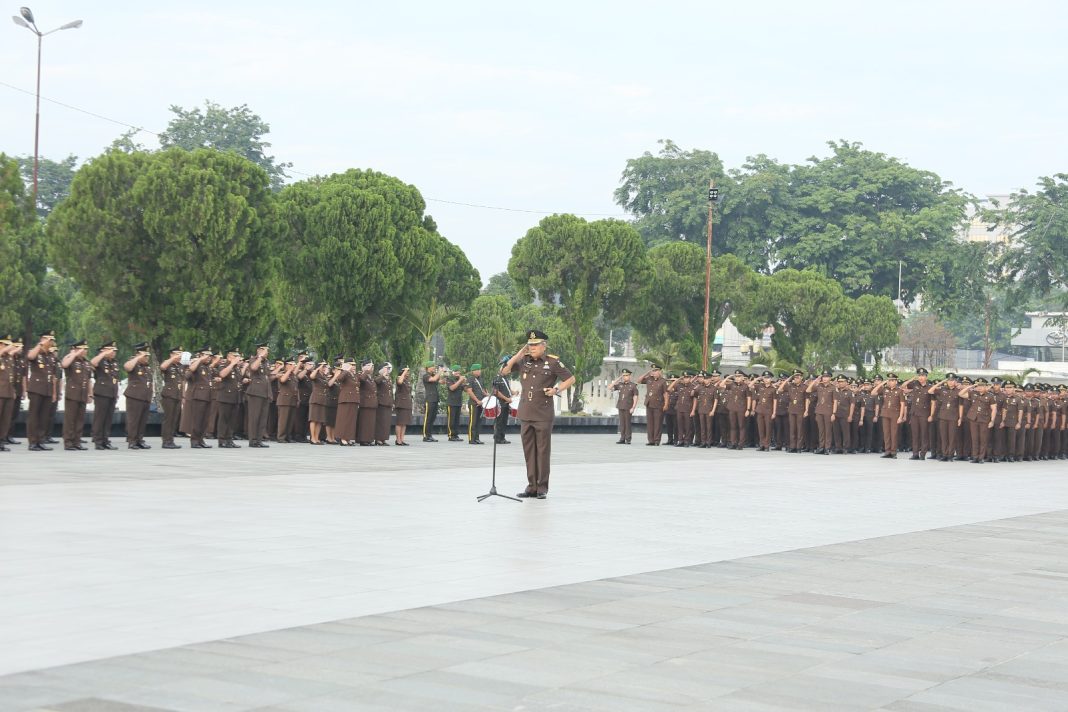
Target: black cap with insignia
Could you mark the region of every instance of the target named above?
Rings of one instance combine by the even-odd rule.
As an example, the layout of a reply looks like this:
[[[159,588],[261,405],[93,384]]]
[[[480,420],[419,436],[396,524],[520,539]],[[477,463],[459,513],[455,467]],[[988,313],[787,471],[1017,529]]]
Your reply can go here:
[[[629,369],[625,368],[621,370],[621,374],[624,375],[632,375],[632,371]]]
[[[118,344],[113,340],[102,343],[97,351],[102,351],[110,349],[116,349]]]
[[[546,342],[548,340],[548,336],[542,331],[536,329],[532,329],[527,331],[527,345],[534,345]]]

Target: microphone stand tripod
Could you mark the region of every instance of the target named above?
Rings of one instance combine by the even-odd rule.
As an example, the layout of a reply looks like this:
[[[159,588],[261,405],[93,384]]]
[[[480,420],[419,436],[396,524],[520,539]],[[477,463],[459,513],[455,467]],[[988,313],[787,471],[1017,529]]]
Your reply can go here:
[[[481,495],[476,498],[479,503],[488,498],[494,496],[500,497],[518,502],[520,502],[520,499],[498,493],[495,484],[496,452],[497,444],[497,439],[494,437],[493,451],[491,488],[487,494]],[[508,407],[506,404],[504,407]]]

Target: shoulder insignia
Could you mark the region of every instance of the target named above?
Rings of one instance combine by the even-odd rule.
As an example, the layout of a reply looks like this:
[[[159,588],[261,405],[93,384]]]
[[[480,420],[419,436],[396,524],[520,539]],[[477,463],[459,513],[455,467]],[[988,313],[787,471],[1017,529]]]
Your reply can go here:
[[[558,360],[559,360],[560,357],[554,354],[547,354],[548,357],[551,358]]]

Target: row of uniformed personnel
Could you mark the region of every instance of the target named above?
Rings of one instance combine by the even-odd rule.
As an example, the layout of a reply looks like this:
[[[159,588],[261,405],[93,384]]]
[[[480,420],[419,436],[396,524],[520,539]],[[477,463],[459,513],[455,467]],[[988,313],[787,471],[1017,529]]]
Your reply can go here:
[[[406,446],[405,433],[413,411],[412,383],[407,366],[393,379],[393,366],[385,362],[376,371],[370,359],[357,364],[354,359],[337,356],[333,363],[312,361],[306,353],[271,361],[267,344],[259,344],[247,359],[236,348],[222,354],[205,347],[192,354],[187,364],[182,363],[183,350],[175,347],[159,366],[162,385],[159,400],[163,414],[161,432],[164,449],[179,449],[175,439],[179,431],[189,436],[192,448],[210,448],[205,439],[215,437],[222,448],[236,448],[237,433],[244,433],[251,447],[269,447],[265,441],[352,445],[387,445],[395,416],[395,445]],[[66,450],[86,450],[82,437],[87,403],[93,403],[92,442],[97,450],[114,449],[109,437],[122,372],[127,382],[124,390],[128,449],[149,449],[144,437],[154,384],[147,343],[135,344],[133,356],[119,364],[115,342],[103,343],[92,357],[85,340],[70,344],[68,353],[60,357],[53,332],[46,331],[29,351],[17,337],[0,338],[0,448],[6,451],[11,428],[24,395],[28,395],[27,435],[30,451],[50,450],[50,432],[60,398],[64,403],[63,445]],[[461,440],[456,433],[462,399],[470,398],[472,411],[469,442],[480,444],[477,425],[486,392],[481,383],[481,365],[474,363],[466,376],[457,365],[444,375],[431,363],[427,363],[426,394],[436,416],[439,380],[448,388],[450,440]],[[507,382],[494,382],[493,392],[507,404],[511,399]],[[432,415],[424,425],[424,440],[434,441]],[[496,429],[501,442],[508,414],[506,404],[503,424]]]
[[[629,444],[632,438],[631,417],[639,399],[637,384],[645,384],[648,446],[660,445],[666,427],[668,445],[740,449],[753,444],[760,451],[811,452],[817,454],[883,452],[883,457],[896,458],[899,451],[912,451],[912,459],[969,460],[975,463],[1068,458],[1068,387],[1028,383],[1021,388],[1011,381],[961,378],[950,372],[943,381],[932,381],[924,368],[902,383],[896,374],[859,380],[825,371],[821,375],[807,377],[802,372],[749,375],[738,369],[729,377],[718,372],[684,373],[678,378],[665,376],[656,364],[635,381],[627,368],[611,387],[618,392],[619,444]]]

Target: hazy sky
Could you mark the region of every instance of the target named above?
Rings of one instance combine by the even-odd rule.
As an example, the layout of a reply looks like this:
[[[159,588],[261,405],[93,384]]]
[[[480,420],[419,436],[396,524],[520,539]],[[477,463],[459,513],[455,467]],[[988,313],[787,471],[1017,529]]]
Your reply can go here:
[[[1068,143],[1065,139],[1068,5],[1060,2],[625,2],[328,2],[78,2],[67,0],[31,4],[42,31],[81,18],[85,26],[44,38],[42,96],[155,132],[166,127],[171,103],[190,108],[210,99],[227,107],[246,103],[270,124],[274,156],[294,163],[294,178],[358,167],[385,171],[419,187],[443,234],[463,248],[484,278],[505,268],[512,245],[541,215],[449,205],[444,200],[536,211],[621,215],[611,198],[627,158],[657,150],[657,139],[717,151],[730,167],[759,152],[790,163],[826,153],[825,141],[844,138],[893,155],[975,193],[1001,193],[1032,186],[1038,176],[1068,171]],[[35,38],[7,20],[0,34],[0,152],[33,154],[33,97],[10,87],[34,90]],[[49,157],[98,155],[125,128],[43,100],[40,153]],[[141,141],[155,148],[155,136],[142,133]]]

